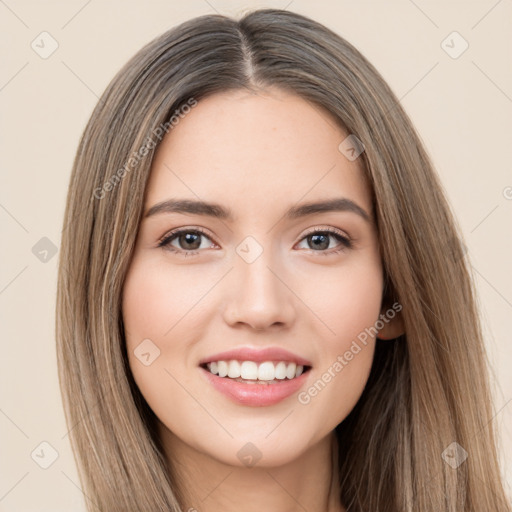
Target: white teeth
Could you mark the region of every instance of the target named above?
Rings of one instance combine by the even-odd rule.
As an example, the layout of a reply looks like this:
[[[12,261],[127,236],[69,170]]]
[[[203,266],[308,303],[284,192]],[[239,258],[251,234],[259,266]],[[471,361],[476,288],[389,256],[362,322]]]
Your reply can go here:
[[[285,362],[280,361],[275,367],[275,378],[281,380],[286,378],[286,370],[287,366]]]
[[[226,361],[219,361],[217,364],[219,377],[226,377],[228,374],[228,365]],[[210,363],[210,372],[214,373],[212,366],[211,365],[214,363]]]
[[[241,365],[241,370],[240,375],[242,379],[249,379],[254,380],[258,379],[258,366],[255,362],[249,361],[244,361]]]
[[[233,379],[238,378],[241,376],[241,366],[239,362],[235,360],[233,360],[229,362],[228,367],[228,377]]]
[[[243,361],[232,360],[228,361],[217,361],[208,363],[207,367],[212,374],[219,375],[219,377],[228,377],[234,379],[240,378],[246,380],[272,381],[275,380],[292,379],[300,376],[304,372],[304,367],[293,362],[288,363],[280,361],[276,364],[271,361],[266,361],[259,364],[253,361]]]
[[[257,376],[258,380],[263,380],[267,381],[274,380],[275,376],[275,368],[273,363],[271,362],[264,362],[259,365],[258,370],[258,374]]]
[[[291,363],[287,366],[287,370],[286,375],[288,379],[292,379],[295,377],[296,369],[296,365],[295,363]]]

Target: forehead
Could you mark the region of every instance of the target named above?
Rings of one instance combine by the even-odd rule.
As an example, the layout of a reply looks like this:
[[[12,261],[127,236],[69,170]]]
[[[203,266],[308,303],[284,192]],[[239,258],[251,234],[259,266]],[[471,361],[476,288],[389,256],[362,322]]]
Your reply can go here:
[[[158,148],[152,167],[146,195],[147,206],[165,200],[171,196],[219,202],[230,206],[237,214],[260,215],[268,208],[275,210],[275,204],[283,201],[287,205],[300,200],[326,199],[342,195],[358,201],[367,211],[371,210],[370,191],[358,158],[351,162],[339,149],[340,143],[349,135],[324,109],[294,94],[273,88],[257,93],[238,90],[213,95],[199,101],[168,133]]]

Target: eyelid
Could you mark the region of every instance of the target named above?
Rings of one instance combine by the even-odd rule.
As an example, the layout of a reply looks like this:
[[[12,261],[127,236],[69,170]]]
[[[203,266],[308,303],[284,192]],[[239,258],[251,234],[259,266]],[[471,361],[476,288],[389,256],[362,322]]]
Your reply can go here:
[[[309,229],[305,233],[301,235],[301,237],[299,241],[310,234],[318,232],[326,232],[335,233],[351,241],[353,241],[352,237],[349,234],[342,230],[333,226],[324,225],[324,226],[320,225]]]
[[[184,227],[176,228],[166,232],[165,234],[158,239],[157,244],[158,247],[162,247],[164,242],[171,237],[178,234],[182,232],[199,232],[211,241],[216,245],[219,245],[215,241],[213,236],[203,228],[195,226],[186,226]]]

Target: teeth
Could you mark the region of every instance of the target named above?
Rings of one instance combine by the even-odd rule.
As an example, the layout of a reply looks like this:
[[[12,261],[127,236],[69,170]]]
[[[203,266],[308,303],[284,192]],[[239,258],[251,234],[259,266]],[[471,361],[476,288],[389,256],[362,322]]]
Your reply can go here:
[[[220,361],[217,363],[218,369],[218,373],[219,377],[226,377],[228,374],[228,365],[226,361]],[[214,363],[210,363],[209,369],[213,374],[213,369],[210,365]]]
[[[263,362],[259,364],[253,361],[243,361],[231,360],[229,361],[221,361],[211,362],[206,365],[210,372],[221,377],[228,377],[234,379],[268,381],[288,379],[292,379],[299,376],[303,373],[304,367],[293,362],[287,363],[282,361],[275,363],[271,361]]]
[[[233,379],[238,378],[241,376],[241,366],[239,362],[235,360],[229,362],[228,369],[228,377]]]
[[[286,378],[287,370],[287,364],[281,361],[275,367],[275,378],[281,380]]]
[[[274,380],[275,378],[275,367],[273,363],[271,362],[264,362],[259,365],[257,374],[258,380],[263,380],[267,381]]]
[[[258,379],[258,366],[255,362],[249,361],[245,361],[241,363],[240,371],[240,375],[242,379],[249,379],[254,380]],[[235,362],[237,361],[232,361]],[[231,363],[230,366],[231,368]]]

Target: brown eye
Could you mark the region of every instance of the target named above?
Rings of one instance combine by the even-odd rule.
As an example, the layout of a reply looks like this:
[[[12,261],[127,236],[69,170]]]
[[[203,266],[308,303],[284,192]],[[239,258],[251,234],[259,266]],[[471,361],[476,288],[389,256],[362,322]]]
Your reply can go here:
[[[184,255],[190,255],[197,254],[199,249],[201,248],[202,239],[207,239],[211,241],[205,233],[197,229],[182,229],[171,232],[167,235],[159,242],[158,246],[174,252],[181,253]],[[175,240],[179,246],[171,245]]]
[[[337,231],[329,230],[316,230],[307,234],[302,240],[306,240],[309,250],[326,255],[337,253],[344,250],[352,248],[352,243],[349,238]],[[328,250],[332,239],[336,239],[338,242],[338,246],[329,251]]]

